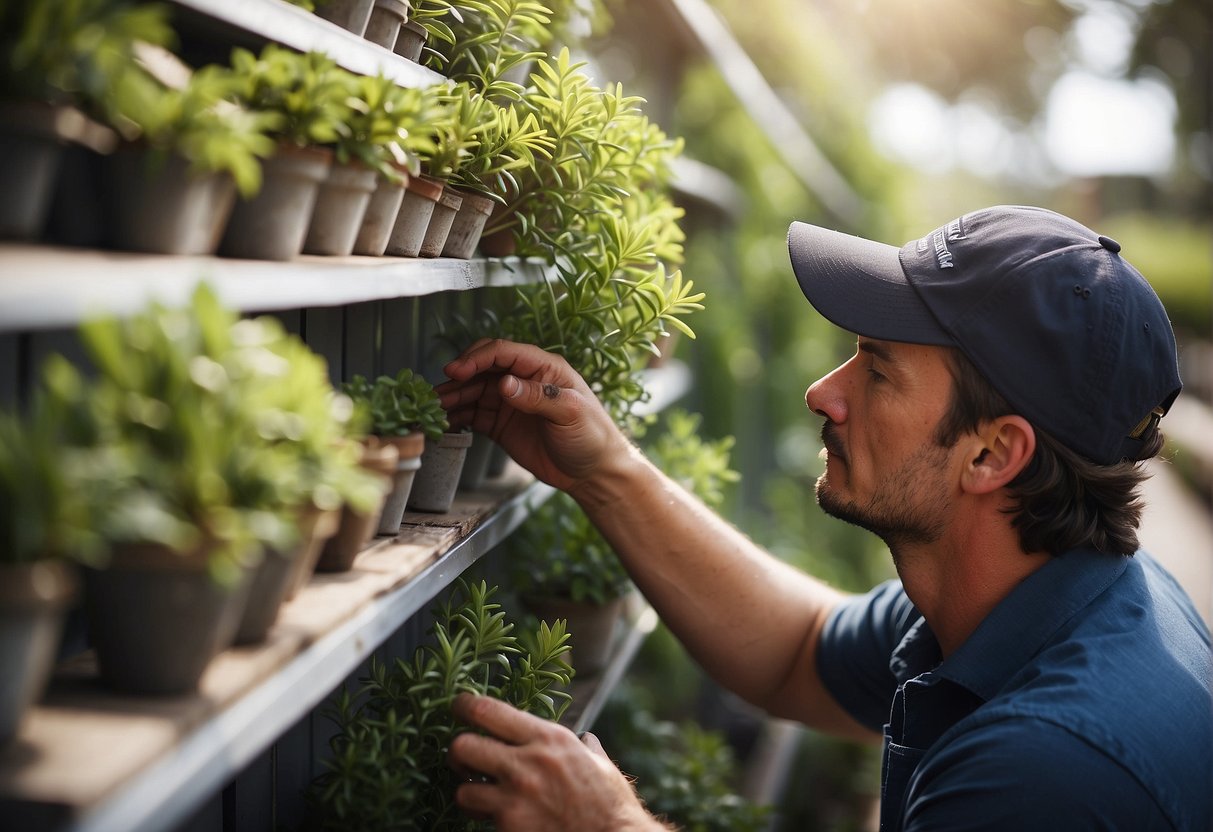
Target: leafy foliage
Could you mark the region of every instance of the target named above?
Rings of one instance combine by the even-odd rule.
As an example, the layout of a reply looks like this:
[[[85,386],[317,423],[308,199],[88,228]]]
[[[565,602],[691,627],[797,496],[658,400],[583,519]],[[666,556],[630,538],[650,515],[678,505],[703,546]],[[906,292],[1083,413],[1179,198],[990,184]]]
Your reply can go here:
[[[391,666],[376,662],[353,698],[344,689],[334,700],[328,713],[340,730],[331,741],[332,758],[326,761],[327,769],[307,792],[323,830],[483,830],[487,825],[466,819],[455,807],[453,796],[458,779],[447,766],[447,751],[453,738],[463,730],[450,713],[454,696],[464,691],[499,698],[525,711],[556,720],[568,706],[569,696],[564,690],[573,672],[562,658],[570,649],[562,620],[519,636],[499,605],[490,600],[496,589],[486,585],[462,582],[436,615],[430,643],[417,647],[410,661],[398,658]]]
[[[106,543],[158,542],[177,552],[190,552],[204,542],[216,544],[209,565],[216,580],[228,581],[266,545],[285,550],[298,537],[297,514],[307,503],[330,509],[348,501],[365,508],[374,501],[383,485],[359,466],[350,400],[333,394],[322,360],[271,318],[238,321],[204,285],[199,285],[188,308],[169,309],[156,304],[124,320],[103,317],[80,325],[81,338],[98,375],[88,382],[65,358],[53,355],[44,368],[44,385],[50,406],[58,409],[62,438],[70,454],[69,482],[88,501],[90,523]]]
[[[678,723],[657,720],[651,713],[616,697],[604,712],[602,734],[609,736],[611,747],[617,750],[619,767],[635,778],[636,789],[651,812],[687,832],[756,832],[767,828],[770,810],[745,799],[736,793],[737,765],[731,749],[720,733],[708,730],[689,720]]]
[[[369,416],[372,433],[382,436],[403,436],[414,430],[421,430],[429,439],[438,440],[450,426],[432,384],[408,368],[402,368],[395,376],[381,375],[372,383],[361,375],[356,375],[343,385],[344,392],[354,400],[356,406],[365,410]]]
[[[347,121],[349,116],[347,72],[339,68],[331,58],[317,51],[303,54],[269,43],[258,56],[243,48],[232,50],[231,65],[239,84],[235,92],[236,100],[251,110],[268,114],[266,129],[271,135],[297,146],[333,144],[350,130]]]

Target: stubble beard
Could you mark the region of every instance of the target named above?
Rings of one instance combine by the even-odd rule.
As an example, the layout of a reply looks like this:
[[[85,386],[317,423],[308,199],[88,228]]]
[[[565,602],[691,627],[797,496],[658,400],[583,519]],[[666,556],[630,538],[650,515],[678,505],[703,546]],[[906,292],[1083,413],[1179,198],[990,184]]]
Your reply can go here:
[[[818,478],[815,491],[817,502],[827,514],[875,534],[884,541],[897,561],[899,551],[907,546],[929,544],[938,541],[944,533],[951,501],[939,472],[943,470],[950,449],[932,444],[919,450],[883,481],[869,499],[863,503],[843,497],[830,484],[828,471]]]

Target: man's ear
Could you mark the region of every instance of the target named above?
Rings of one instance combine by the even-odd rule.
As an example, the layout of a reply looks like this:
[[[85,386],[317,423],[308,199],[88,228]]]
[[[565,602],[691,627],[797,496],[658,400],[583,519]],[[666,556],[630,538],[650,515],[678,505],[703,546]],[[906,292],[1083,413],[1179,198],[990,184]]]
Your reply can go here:
[[[969,443],[971,451],[962,475],[962,487],[971,493],[991,493],[1003,487],[1017,476],[1027,465],[1035,452],[1036,440],[1034,429],[1026,419],[1017,415],[1008,415],[994,419],[980,427]]]

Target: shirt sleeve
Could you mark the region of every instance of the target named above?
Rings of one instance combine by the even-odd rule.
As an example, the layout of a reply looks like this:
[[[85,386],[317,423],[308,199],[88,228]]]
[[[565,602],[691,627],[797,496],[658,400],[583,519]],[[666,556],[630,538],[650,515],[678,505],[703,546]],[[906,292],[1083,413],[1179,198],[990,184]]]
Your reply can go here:
[[[897,681],[889,666],[891,654],[920,615],[907,597],[899,581],[887,581],[866,594],[847,599],[831,615],[823,629],[817,649],[817,670],[826,688],[840,705],[857,721],[879,733],[887,720]]]
[[[1143,786],[1123,766],[1062,726],[1032,717],[998,721],[966,732],[923,760],[910,784],[904,818],[904,832],[942,832],[979,829],[985,832],[1021,832],[1026,829],[1103,830],[1171,830],[1175,828]]]

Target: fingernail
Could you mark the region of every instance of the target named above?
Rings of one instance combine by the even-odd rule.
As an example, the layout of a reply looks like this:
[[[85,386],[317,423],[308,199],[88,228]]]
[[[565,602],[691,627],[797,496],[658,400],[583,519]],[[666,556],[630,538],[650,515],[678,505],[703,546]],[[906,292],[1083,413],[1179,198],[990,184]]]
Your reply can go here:
[[[520,381],[515,377],[507,375],[503,377],[502,384],[502,391],[506,398],[513,398],[517,396],[521,389]]]

